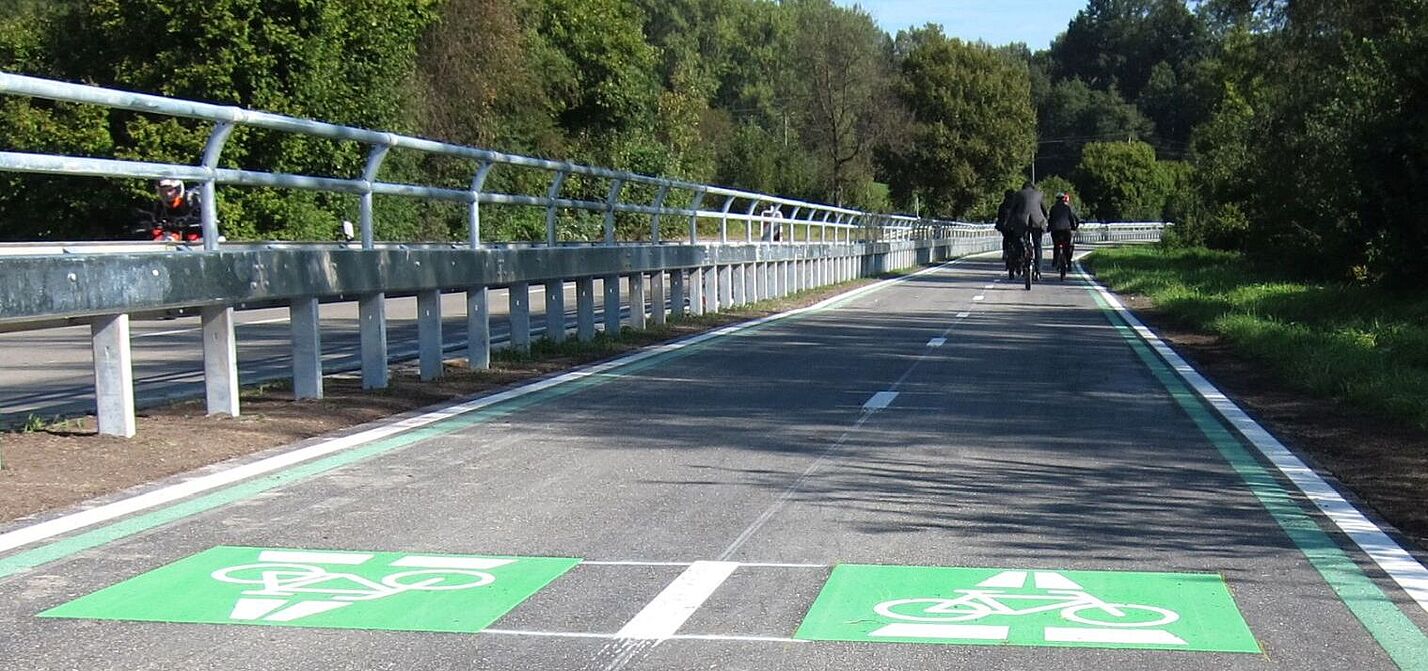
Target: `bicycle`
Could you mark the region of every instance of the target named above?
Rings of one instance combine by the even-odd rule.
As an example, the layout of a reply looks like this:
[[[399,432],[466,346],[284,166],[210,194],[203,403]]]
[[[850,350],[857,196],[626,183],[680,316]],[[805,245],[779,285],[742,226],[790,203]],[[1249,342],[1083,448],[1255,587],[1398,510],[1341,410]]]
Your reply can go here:
[[[1049,590],[1043,594],[1018,594],[988,589],[959,589],[961,596],[954,598],[914,598],[889,601],[877,605],[874,609],[879,615],[892,619],[920,622],[968,622],[991,616],[1019,616],[1058,611],[1061,617],[1072,622],[1100,627],[1157,627],[1178,621],[1180,614],[1156,606],[1108,603],[1082,590]],[[1042,602],[1038,605],[1018,607],[1005,602],[1018,600]]]
[[[1034,240],[1029,228],[1019,236],[1020,256],[1020,273],[1023,278],[1025,291],[1031,290],[1032,283],[1039,271],[1034,270],[1035,259]]]
[[[1064,281],[1071,267],[1074,251],[1074,234],[1068,231],[1064,240],[1058,240],[1053,232],[1053,266],[1057,269],[1060,279]]]
[[[467,589],[484,586],[496,580],[492,574],[482,571],[463,569],[420,569],[389,574],[377,581],[352,573],[329,572],[323,567],[304,564],[259,563],[228,567],[214,571],[211,577],[222,582],[250,585],[262,585],[261,589],[245,590],[244,594],[252,596],[291,597],[300,594],[320,594],[331,595],[332,600],[348,602],[376,600],[409,591],[442,591]]]

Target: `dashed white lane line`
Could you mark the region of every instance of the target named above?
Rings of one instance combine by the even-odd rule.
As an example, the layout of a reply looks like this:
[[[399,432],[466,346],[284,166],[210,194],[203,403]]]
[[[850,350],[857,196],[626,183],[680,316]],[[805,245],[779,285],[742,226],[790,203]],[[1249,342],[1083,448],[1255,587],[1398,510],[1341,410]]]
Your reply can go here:
[[[607,639],[617,639],[620,635],[612,633],[558,632],[527,630],[485,629],[478,633],[493,635],[566,638]],[[754,642],[787,643],[810,643],[813,641],[791,638],[758,636],[720,635],[709,635],[688,634],[670,636],[663,640]]]
[[[964,319],[970,316],[970,312],[960,312],[955,316],[959,319]]]
[[[736,562],[712,561],[700,561],[693,564],[687,569],[618,632],[616,638],[631,639],[662,640],[673,636],[684,623],[740,565]]]
[[[937,348],[941,347],[946,344],[947,340],[948,339],[941,337],[930,339],[927,345],[930,348]]]
[[[973,301],[976,302],[980,302],[985,300],[985,296],[983,295],[977,295],[973,297]]]
[[[899,392],[889,391],[878,392],[862,406],[865,411],[873,411],[886,409],[899,394]]]

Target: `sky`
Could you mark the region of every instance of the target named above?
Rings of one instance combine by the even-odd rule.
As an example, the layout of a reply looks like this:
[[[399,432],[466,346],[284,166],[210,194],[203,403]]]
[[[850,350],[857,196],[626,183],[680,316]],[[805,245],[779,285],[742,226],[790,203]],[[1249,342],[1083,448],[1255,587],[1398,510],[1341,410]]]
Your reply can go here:
[[[848,6],[859,5],[874,18],[883,29],[894,35],[900,30],[929,23],[940,24],[948,35],[969,40],[981,40],[993,45],[1001,45],[1013,42],[1025,42],[1033,51],[1047,49],[1055,36],[1064,31],[1075,14],[1087,5],[1087,0],[835,0],[838,4]]]

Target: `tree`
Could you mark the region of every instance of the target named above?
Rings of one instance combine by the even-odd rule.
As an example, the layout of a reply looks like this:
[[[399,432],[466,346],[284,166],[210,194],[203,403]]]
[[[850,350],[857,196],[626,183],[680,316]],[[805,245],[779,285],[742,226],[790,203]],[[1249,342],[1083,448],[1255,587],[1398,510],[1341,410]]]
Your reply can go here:
[[[1075,182],[1082,187],[1084,197],[1090,208],[1089,214],[1101,220],[1161,220],[1170,185],[1166,175],[1157,161],[1154,149],[1144,142],[1098,142],[1088,144],[1084,147],[1081,161],[1076,169]]]
[[[991,197],[998,197],[1009,176],[1020,174],[1028,166],[1035,144],[1035,121],[1030,99],[1030,82],[1026,67],[984,45],[968,44],[931,28],[910,39],[916,45],[902,62],[897,92],[911,114],[912,126],[907,143],[884,151],[881,162],[888,176],[894,203],[909,210],[915,200],[937,216],[959,216]]]

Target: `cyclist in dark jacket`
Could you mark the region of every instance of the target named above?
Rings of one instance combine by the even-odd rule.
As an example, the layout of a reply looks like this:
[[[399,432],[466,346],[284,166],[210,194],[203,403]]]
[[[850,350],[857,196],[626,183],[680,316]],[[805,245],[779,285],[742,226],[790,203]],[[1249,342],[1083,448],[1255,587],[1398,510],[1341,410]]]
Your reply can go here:
[[[1058,255],[1063,252],[1068,254],[1072,253],[1072,241],[1073,231],[1079,228],[1081,221],[1070,204],[1069,194],[1060,193],[1056,197],[1057,201],[1052,207],[1048,216],[1054,252],[1053,259],[1059,258]]]
[[[1008,221],[1008,228],[1014,230],[1019,237],[1029,231],[1031,235],[1034,255],[1033,278],[1039,278],[1042,259],[1042,237],[1047,227],[1047,214],[1043,200],[1043,193],[1029,180],[1019,192],[1015,193],[1012,199]]]

